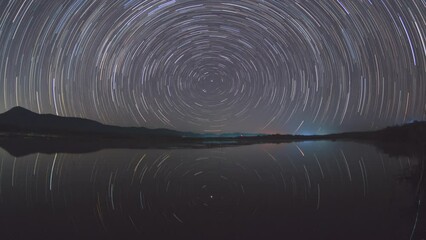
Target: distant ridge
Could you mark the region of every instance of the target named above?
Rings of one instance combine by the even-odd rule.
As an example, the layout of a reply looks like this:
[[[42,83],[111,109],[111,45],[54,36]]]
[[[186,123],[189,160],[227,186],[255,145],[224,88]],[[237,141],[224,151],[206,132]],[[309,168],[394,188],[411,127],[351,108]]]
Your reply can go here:
[[[227,141],[232,140],[241,143],[274,143],[294,141],[321,140],[343,140],[347,139],[356,140],[405,141],[426,141],[426,122],[419,121],[399,126],[395,126],[376,131],[350,132],[325,135],[290,135],[274,134],[270,135],[262,134],[236,133],[206,134],[201,134],[189,132],[182,132],[166,129],[152,129],[141,127],[122,127],[106,125],[93,120],[73,117],[64,117],[51,114],[38,114],[21,107],[14,107],[8,111],[0,114],[0,135],[5,136],[35,136],[42,137],[46,136],[65,137],[86,137],[119,138],[153,140],[157,139],[164,140],[175,140],[179,141],[183,139],[194,141]]]
[[[192,134],[166,129],[152,129],[141,127],[122,127],[106,125],[93,120],[71,117],[64,117],[51,114],[38,114],[22,107],[14,107],[8,111],[0,114],[0,132],[3,133],[47,135],[72,135],[122,137],[133,137],[156,136],[178,137],[182,137]]]
[[[227,138],[264,136],[264,134],[248,133],[219,133],[215,134],[186,132],[177,131],[163,128],[153,129],[142,127],[121,127],[103,124],[96,121],[82,118],[72,117],[64,117],[51,114],[38,114],[20,106],[14,107],[0,115],[0,133],[28,134],[45,135],[74,135],[120,137],[152,137],[197,138]]]
[[[38,114],[21,107],[15,107],[4,113],[0,114],[0,146],[14,156],[22,156],[33,153],[56,153],[60,152],[75,153],[91,152],[103,149],[111,149],[115,148],[128,149],[163,148],[208,148],[271,143],[275,144],[302,141],[352,141],[370,143],[375,145],[391,154],[397,155],[408,153],[412,148],[419,149],[426,149],[426,122],[415,122],[399,126],[395,126],[376,131],[354,132],[323,135],[289,135],[275,134],[271,135],[238,133],[208,134],[201,134],[163,129],[152,129],[141,127],[120,127],[107,125],[91,120],[72,117],[63,117],[50,114]]]

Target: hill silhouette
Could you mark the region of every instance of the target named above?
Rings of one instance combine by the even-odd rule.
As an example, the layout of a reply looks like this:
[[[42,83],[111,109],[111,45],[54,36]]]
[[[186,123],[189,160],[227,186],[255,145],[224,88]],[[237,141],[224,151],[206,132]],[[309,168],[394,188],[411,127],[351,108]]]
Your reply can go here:
[[[426,144],[426,122],[415,122],[399,126],[390,127],[376,131],[353,132],[324,135],[289,135],[275,134],[271,135],[259,134],[226,133],[220,134],[200,134],[188,132],[182,132],[166,129],[152,129],[141,127],[122,127],[106,125],[92,120],[72,117],[63,117],[50,114],[38,114],[21,107],[15,107],[4,113],[0,114],[0,146],[13,155],[20,156],[36,152],[47,153],[65,152],[76,153],[91,152],[108,148],[130,148],[134,149],[149,148],[204,148],[221,147],[268,143],[280,143],[300,141],[338,140],[343,141],[355,141],[373,144],[391,154],[404,154],[414,148],[423,148]]]
[[[185,133],[167,129],[152,129],[141,127],[121,127],[102,124],[92,120],[73,117],[64,117],[51,114],[38,114],[21,107],[15,107],[4,113],[0,114],[0,132],[12,134],[36,134],[40,135],[83,136],[121,137],[139,137],[148,136],[181,137],[185,135],[190,135],[190,133]]]

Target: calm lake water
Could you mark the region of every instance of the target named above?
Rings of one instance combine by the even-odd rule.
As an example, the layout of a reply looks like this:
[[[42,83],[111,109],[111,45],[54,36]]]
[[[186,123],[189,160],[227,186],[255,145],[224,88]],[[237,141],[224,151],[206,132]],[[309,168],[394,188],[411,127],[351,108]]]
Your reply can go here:
[[[419,221],[419,191],[422,173],[422,161],[414,156],[391,157],[371,145],[346,142],[301,142],[299,143],[255,145],[235,147],[200,149],[105,150],[87,154],[34,154],[17,158],[0,149],[0,239],[265,239],[415,239]]]

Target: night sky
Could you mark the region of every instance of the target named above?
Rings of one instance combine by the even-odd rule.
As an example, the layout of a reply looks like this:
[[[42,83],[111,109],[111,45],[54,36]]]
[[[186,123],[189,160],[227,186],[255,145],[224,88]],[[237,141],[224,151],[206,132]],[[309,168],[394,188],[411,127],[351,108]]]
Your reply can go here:
[[[426,119],[426,0],[281,0],[277,1],[245,0],[241,1],[159,0],[1,0],[0,5],[0,113],[19,105],[36,112],[90,118],[107,124],[171,129],[199,132],[235,132],[292,133],[305,134],[374,129],[407,122]]]

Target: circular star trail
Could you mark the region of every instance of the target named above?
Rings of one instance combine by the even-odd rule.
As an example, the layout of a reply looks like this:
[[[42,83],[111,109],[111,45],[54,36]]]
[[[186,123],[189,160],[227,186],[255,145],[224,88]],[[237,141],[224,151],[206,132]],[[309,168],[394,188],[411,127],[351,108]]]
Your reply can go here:
[[[377,0],[271,1],[217,1],[181,0],[141,1],[136,0],[92,1],[9,0],[0,2],[0,112],[19,105],[37,112],[94,119],[107,124],[156,128],[168,128],[185,131],[208,132],[323,133],[329,132],[373,129],[426,118],[426,2],[414,0],[381,1]]]

